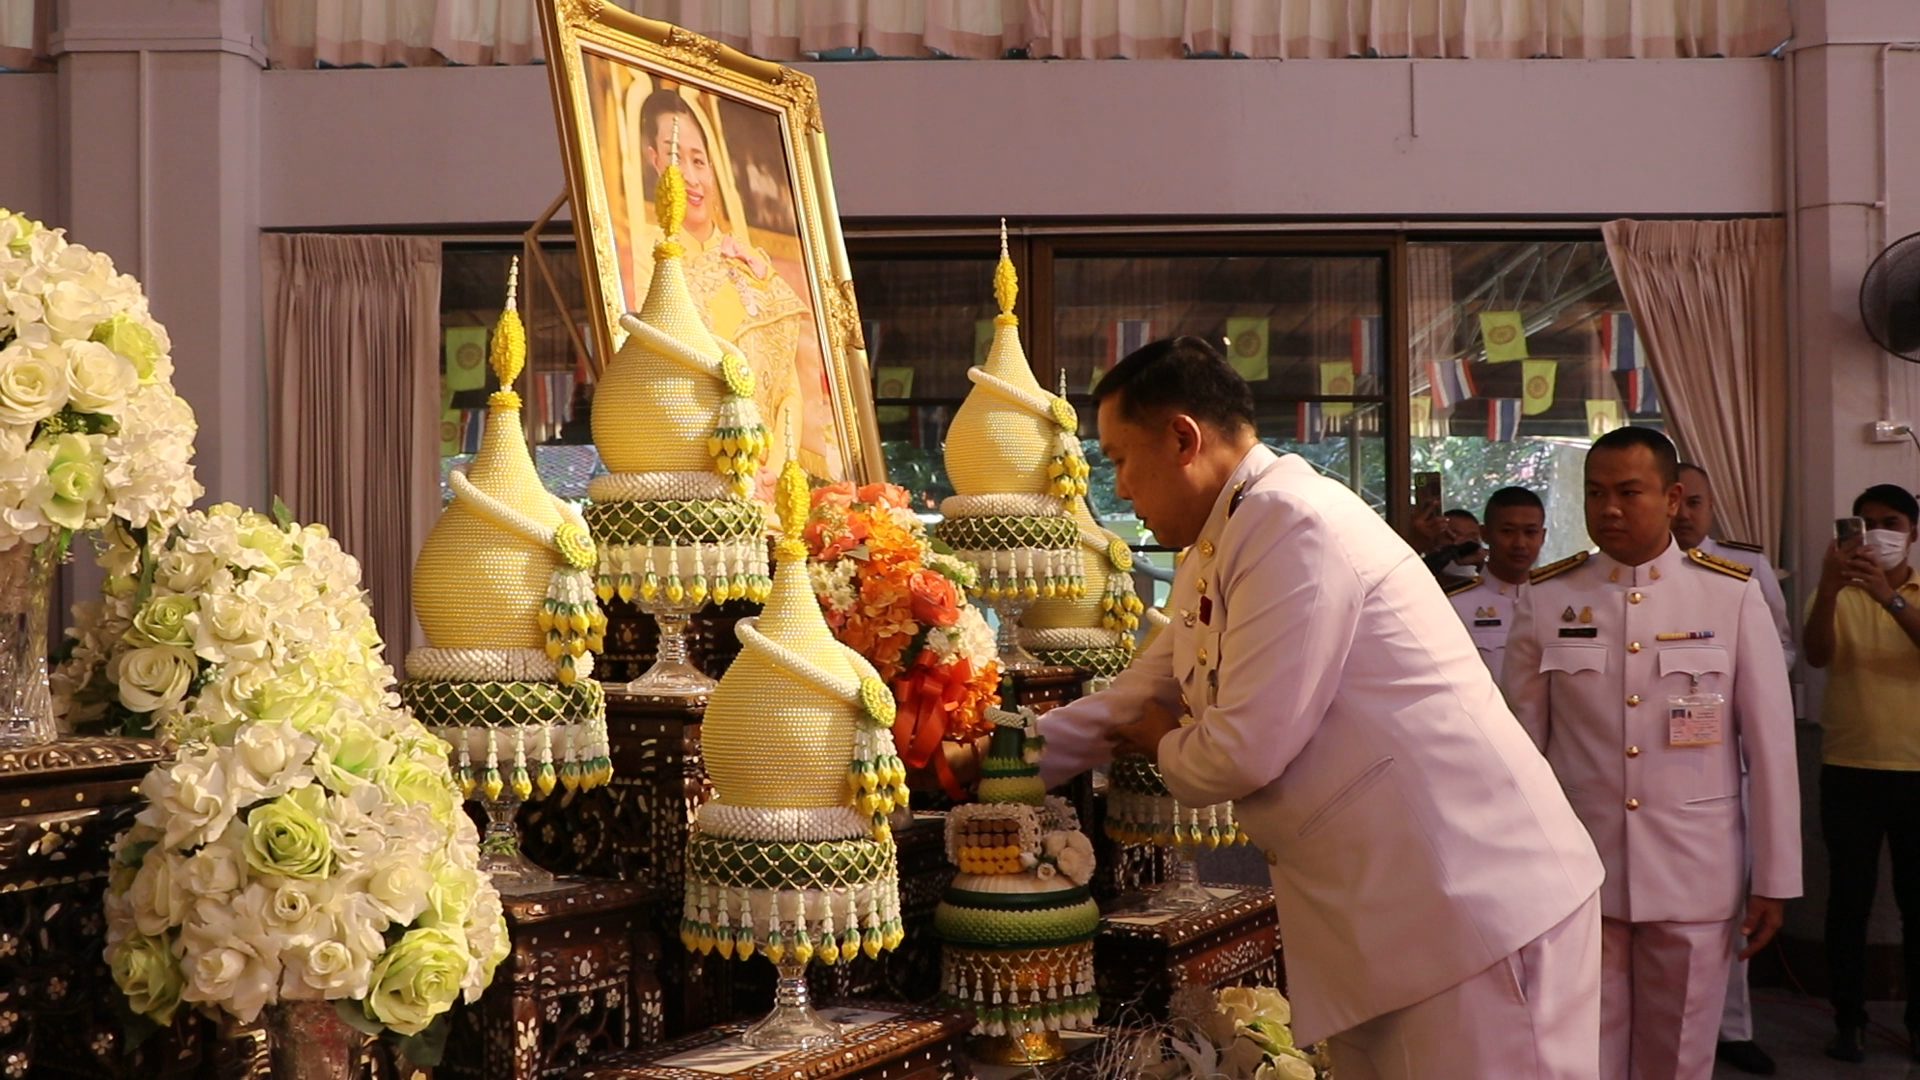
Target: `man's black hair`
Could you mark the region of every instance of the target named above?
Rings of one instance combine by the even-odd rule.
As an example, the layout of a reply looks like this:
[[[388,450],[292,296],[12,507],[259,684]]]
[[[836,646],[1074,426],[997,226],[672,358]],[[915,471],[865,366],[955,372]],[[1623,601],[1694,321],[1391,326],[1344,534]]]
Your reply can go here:
[[[1590,453],[1605,450],[1624,450],[1636,447],[1644,447],[1652,453],[1658,465],[1663,485],[1668,488],[1679,483],[1678,474],[1679,458],[1673,443],[1666,435],[1654,429],[1640,426],[1623,426],[1608,432],[1593,442]]]
[[[1233,433],[1255,426],[1253,393],[1245,380],[1207,340],[1196,336],[1184,336],[1151,342],[1125,357],[1102,377],[1092,392],[1096,406],[1110,398],[1118,398],[1121,418],[1140,425],[1169,411],[1183,413],[1222,432]]]
[[[1882,505],[1905,516],[1910,526],[1920,521],[1920,501],[1906,489],[1894,484],[1875,484],[1868,488],[1853,501],[1852,510],[1854,516],[1860,516],[1864,507],[1869,504]]]
[[[1463,518],[1479,525],[1479,520],[1471,510],[1463,507],[1458,507],[1446,510],[1443,516],[1450,518]]]
[[[1543,502],[1535,492],[1520,486],[1508,486],[1495,491],[1489,498],[1485,508],[1485,519],[1490,522],[1496,510],[1507,508],[1529,508],[1540,510],[1544,516],[1545,510]]]

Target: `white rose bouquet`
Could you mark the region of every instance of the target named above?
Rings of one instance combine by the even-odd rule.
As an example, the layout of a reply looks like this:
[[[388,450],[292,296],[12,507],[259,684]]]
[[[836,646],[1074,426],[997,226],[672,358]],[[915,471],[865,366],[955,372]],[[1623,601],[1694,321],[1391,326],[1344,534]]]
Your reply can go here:
[[[175,761],[155,768],[141,784],[150,804],[117,843],[107,895],[108,964],[134,1011],[164,1025],[182,1004],[219,1007],[248,1022],[279,1001],[333,1000],[355,1026],[417,1039],[405,1047],[409,1060],[426,1066],[437,1058],[435,1020],[458,999],[476,1000],[509,947],[499,896],[478,867],[478,837],[452,780],[444,744],[402,709],[359,583],[359,567],[319,526],[302,527],[224,505],[187,515],[108,586],[115,617],[94,626],[101,653],[84,684],[110,690],[117,707],[180,744]]]
[[[0,552],[53,539],[62,551],[74,532],[97,529],[114,520],[134,530],[170,523],[202,493],[190,463],[195,426],[192,410],[171,388],[170,339],[152,317],[138,281],[116,271],[110,257],[67,242],[64,233],[0,208]]]

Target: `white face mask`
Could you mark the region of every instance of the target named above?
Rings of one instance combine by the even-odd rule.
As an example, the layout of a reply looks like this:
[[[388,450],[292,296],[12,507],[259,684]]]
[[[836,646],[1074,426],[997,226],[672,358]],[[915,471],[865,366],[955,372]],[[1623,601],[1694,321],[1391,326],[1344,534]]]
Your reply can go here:
[[[1910,543],[1910,533],[1894,530],[1874,529],[1865,531],[1862,537],[1861,548],[1875,559],[1876,563],[1885,571],[1891,571],[1906,562]]]

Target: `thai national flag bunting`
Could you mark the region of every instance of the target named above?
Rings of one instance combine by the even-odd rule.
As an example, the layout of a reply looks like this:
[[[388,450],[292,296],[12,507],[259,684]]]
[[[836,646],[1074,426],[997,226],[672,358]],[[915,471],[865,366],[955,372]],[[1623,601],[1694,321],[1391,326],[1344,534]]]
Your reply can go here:
[[[1627,372],[1627,399],[1629,412],[1635,414],[1645,414],[1658,413],[1661,407],[1653,375],[1650,369],[1642,367]]]
[[[1154,340],[1153,320],[1148,319],[1118,320],[1113,323],[1111,334],[1112,347],[1106,367],[1110,368],[1130,354]]]
[[[1324,440],[1325,420],[1320,402],[1299,402],[1298,409],[1296,441],[1303,444],[1318,444]]]
[[[1488,399],[1488,440],[1494,442],[1512,442],[1517,437],[1522,415],[1523,403],[1522,399]]]
[[[1356,376],[1362,379],[1372,377],[1377,380],[1383,376],[1385,369],[1386,342],[1385,335],[1385,320],[1383,316],[1361,316],[1352,319],[1352,353],[1353,369]]]
[[[1449,409],[1477,394],[1465,359],[1430,361],[1427,366],[1433,403],[1436,409]]]
[[[1615,372],[1629,372],[1642,369],[1646,366],[1646,359],[1637,332],[1633,315],[1623,312],[1603,314],[1600,321],[1600,333],[1603,352],[1608,357],[1611,370]]]

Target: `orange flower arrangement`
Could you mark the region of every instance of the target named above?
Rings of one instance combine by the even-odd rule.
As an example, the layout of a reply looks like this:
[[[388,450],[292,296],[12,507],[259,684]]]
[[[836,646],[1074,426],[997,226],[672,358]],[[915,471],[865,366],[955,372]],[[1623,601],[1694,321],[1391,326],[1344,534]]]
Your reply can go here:
[[[844,482],[816,489],[804,535],[810,552],[809,571],[827,621],[839,639],[862,654],[892,686],[899,708],[893,734],[899,755],[911,768],[932,768],[949,794],[958,799],[965,796],[939,748],[943,740],[968,741],[993,729],[984,709],[999,702],[1000,672],[992,634],[980,612],[964,600],[975,570],[929,539],[904,490],[891,484],[856,486]]]

